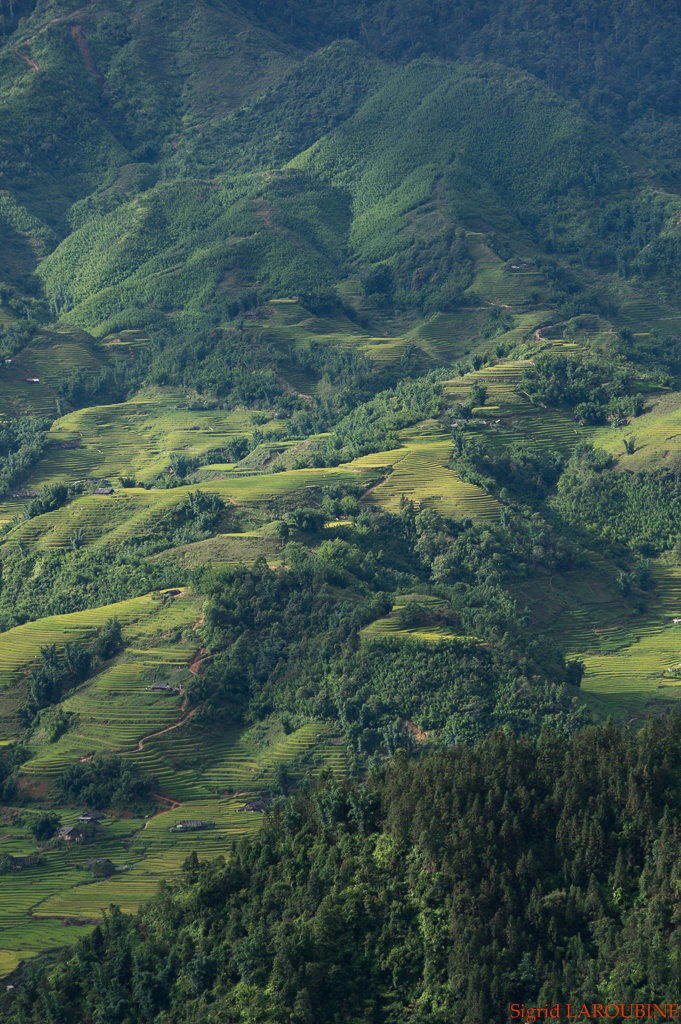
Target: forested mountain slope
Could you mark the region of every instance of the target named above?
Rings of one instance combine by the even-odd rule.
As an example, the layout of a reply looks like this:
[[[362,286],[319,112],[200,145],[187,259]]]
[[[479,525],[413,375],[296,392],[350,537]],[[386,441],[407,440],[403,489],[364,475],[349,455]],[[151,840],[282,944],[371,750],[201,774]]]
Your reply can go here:
[[[388,769],[362,786],[328,784],[275,808],[257,840],[241,846],[228,861],[198,862],[195,855],[187,858],[174,892],[165,886],[136,918],[116,910],[48,974],[23,986],[14,1000],[3,994],[5,1019],[12,1022],[84,1019],[147,1021],[357,1021],[507,1021],[513,1006],[535,1016],[534,1007],[559,1007],[562,1019],[586,1005],[636,1012],[629,1004],[673,1004],[678,980],[675,896],[677,881],[679,720],[676,714],[668,725],[623,738],[613,727],[589,731],[567,743],[547,734],[534,745],[498,735],[475,747],[438,752],[417,765],[398,755]]]
[[[670,999],[674,993],[675,784],[681,642],[681,201],[677,7],[662,3],[327,2],[206,0],[1,0],[0,30],[0,972],[19,983],[7,1000],[8,1020],[177,1021],[505,1019],[507,1000]],[[90,938],[36,981],[22,961],[53,956],[67,923]],[[636,915],[645,911],[651,954],[636,958]],[[468,864],[470,846],[489,850],[486,881]],[[165,884],[142,918],[101,917],[111,902],[131,916]]]

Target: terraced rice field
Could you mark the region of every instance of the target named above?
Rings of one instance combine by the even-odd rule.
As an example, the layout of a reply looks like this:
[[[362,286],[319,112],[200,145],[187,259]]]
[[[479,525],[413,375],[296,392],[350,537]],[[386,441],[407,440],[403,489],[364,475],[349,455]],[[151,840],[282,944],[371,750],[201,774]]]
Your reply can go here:
[[[362,467],[393,464],[393,472],[370,493],[367,500],[394,512],[399,510],[402,495],[419,509],[432,508],[444,516],[470,517],[479,520],[495,520],[500,512],[498,502],[479,487],[464,482],[448,467],[453,451],[452,439],[435,424],[425,424],[404,433],[401,437],[403,447],[395,451],[381,453],[356,460],[353,466]]]
[[[437,313],[426,323],[417,328],[411,335],[416,343],[432,356],[439,359],[454,360],[464,356],[464,349],[469,346],[470,338],[480,331],[485,315],[484,310],[467,309],[448,313]]]
[[[681,323],[681,315],[678,310],[660,306],[648,300],[640,300],[622,303],[617,314],[613,319],[614,326],[627,326],[636,333],[645,333],[653,329],[664,335],[678,335]]]
[[[112,902],[130,913],[156,892],[159,881],[177,877],[188,854],[194,850],[203,858],[229,856],[236,842],[255,835],[263,822],[263,814],[242,810],[249,799],[271,788],[277,765],[287,765],[292,780],[330,770],[339,779],[347,774],[347,759],[342,739],[332,732],[327,722],[310,722],[288,735],[278,732],[268,741],[266,732],[193,729],[191,723],[147,741],[142,751],[134,750],[123,755],[158,775],[160,789],[177,802],[148,820],[107,817],[93,842],[60,845],[43,853],[43,863],[11,876],[0,876],[0,976],[10,972],[21,960],[71,940],[99,919]],[[153,671],[158,665],[182,670],[188,648],[183,644],[166,647],[142,646],[131,648],[91,686],[84,687],[84,696],[94,708],[98,695],[114,694],[123,701],[139,693],[139,676],[131,668]],[[19,826],[0,831],[0,852],[22,855],[35,853],[35,846]],[[118,870],[108,879],[93,880],[84,863],[92,856],[111,859]],[[215,828],[181,833],[168,831],[181,820],[213,820]],[[60,812],[63,825],[77,824],[78,808]],[[51,754],[56,765],[62,763],[56,744],[47,749],[45,768]],[[217,795],[215,789],[239,790],[239,795]],[[113,749],[103,740],[97,741],[96,749]],[[63,922],[79,925],[65,934]],[[24,767],[36,775],[36,765],[32,762]],[[75,747],[68,752],[72,761]]]
[[[154,774],[168,809],[148,820],[110,818],[94,844],[48,850],[44,864],[15,876],[0,876],[0,977],[21,959],[74,938],[61,922],[65,919],[93,923],[112,901],[131,911],[156,891],[159,880],[176,878],[188,853],[229,856],[235,842],[257,833],[264,816],[241,810],[249,798],[270,792],[282,765],[293,783],[329,770],[335,778],[347,777],[348,756],[342,739],[327,721],[308,722],[291,733],[215,728],[197,713],[186,718],[183,693],[153,693],[147,689],[156,676],[184,689],[200,641],[192,629],[201,612],[199,601],[185,597],[165,605],[148,597],[105,608],[42,620],[0,635],[0,685],[11,691],[45,644],[87,639],[111,614],[119,615],[128,645],[126,652],[63,702],[78,724],[53,744],[44,743],[23,767],[28,782],[51,788],[64,768],[96,750],[112,752]],[[176,388],[151,392],[123,405],[83,410],[60,419],[50,437],[57,445],[77,441],[83,448],[55,447],[37,468],[32,488],[55,480],[152,474],[167,466],[171,450],[197,454],[222,446],[231,435],[252,433],[249,415],[177,408],[188,396]],[[646,707],[681,696],[681,680],[663,673],[681,664],[681,628],[669,624],[671,615],[681,615],[681,571],[655,566],[660,604],[638,620],[597,598],[567,609],[555,624],[554,635],[586,663],[583,694],[627,721]],[[494,521],[500,512],[497,502],[483,490],[464,482],[449,467],[454,449],[449,432],[430,420],[402,433],[400,449],[368,455],[347,466],[204,480],[198,486],[232,504],[261,504],[335,483],[371,486],[387,466],[394,469],[365,495],[366,502],[397,512],[403,493],[418,509],[432,508],[444,515]],[[85,496],[52,513],[17,526],[6,543],[67,549],[74,529],[85,529],[87,545],[101,546],[150,532],[177,502],[183,502],[194,487],[157,491],[118,489],[112,497]],[[492,449],[525,438],[538,447],[570,452],[579,439],[593,435],[563,414],[533,406],[519,388],[525,361],[503,360],[445,385],[450,405],[467,400],[472,383],[480,379],[488,388],[483,435]],[[326,321],[309,317],[297,302],[274,302],[262,328],[274,338],[302,346],[312,339],[361,348],[377,362],[400,358],[408,338],[372,338],[340,318]],[[172,552],[183,563],[249,561],[262,551],[275,562],[280,545],[255,530],[252,534],[224,535]],[[436,358],[451,358],[485,316],[485,309],[440,315],[419,330],[414,339]],[[409,595],[402,595],[388,615],[362,630],[363,640],[393,635],[445,643],[454,632],[438,622],[403,630],[398,611]],[[681,437],[681,408],[640,420],[641,440],[661,450],[678,418]],[[109,879],[95,881],[81,868],[91,855],[110,857],[121,870]],[[482,254],[477,270],[479,286],[498,285],[503,267]],[[204,832],[170,833],[169,826],[186,819],[211,819],[217,826]],[[0,829],[0,851],[31,853],[35,845],[17,830],[4,844]],[[537,323],[535,314],[521,314],[506,339],[515,342]],[[22,503],[7,501],[0,508],[0,520],[13,518]],[[293,386],[310,394],[315,385],[302,374]],[[61,813],[63,824],[76,823],[78,807]],[[220,463],[205,471],[227,474],[231,467]],[[596,634],[592,622],[598,613],[605,624]],[[77,359],[64,341],[62,359]],[[412,595],[423,605],[430,599]]]
[[[136,476],[143,481],[152,478],[170,465],[170,452],[182,452],[191,457],[225,444],[232,436],[252,436],[250,417],[245,412],[195,411],[173,408],[169,396],[157,396],[153,399],[138,398],[123,404],[82,409],[63,417],[55,423],[48,436],[52,449],[38,464],[31,479],[32,486],[36,488],[58,481],[71,481],[89,478],[115,478],[119,476]],[[78,443],[78,448],[59,447]]]
[[[248,739],[239,737],[230,745],[228,753],[215,761],[202,775],[204,781],[222,788],[236,789],[245,787],[249,790],[258,791],[271,788],[274,779],[274,772],[278,764],[288,765],[306,759],[308,773],[314,775],[320,770],[321,763],[344,774],[345,768],[345,753],[334,747],[332,760],[329,756],[328,727],[325,723],[313,722],[303,726],[289,735],[280,738],[277,743],[266,748],[256,747]]]
[[[425,609],[431,609],[435,618],[438,610],[443,607],[442,600],[424,595],[410,595],[397,598],[390,613],[386,616],[376,620],[361,630],[361,637],[365,640],[388,637],[397,638],[406,638],[423,641],[436,642],[454,639],[461,639],[452,629],[443,624],[422,625],[412,628],[404,628],[400,616],[400,612],[405,606],[408,600],[412,600]]]
[[[604,622],[604,608],[597,604],[572,611],[561,619],[560,640],[569,657],[579,657],[585,662],[586,670],[582,685],[583,692],[596,700],[604,713],[626,716],[681,698],[681,679],[669,673],[681,666],[681,627],[672,623],[672,618],[681,616],[681,570],[658,561],[651,563],[656,589],[651,608],[645,616],[626,615],[621,607],[618,621]]]
[[[224,534],[202,541],[170,549],[152,557],[152,561],[170,561],[188,566],[210,563],[214,565],[221,565],[241,563],[250,565],[259,557],[264,556],[271,565],[281,559],[282,546],[280,541],[259,531],[245,531],[238,534]]]
[[[646,395],[650,411],[633,420],[625,427],[615,429],[603,427],[594,433],[593,443],[612,454],[620,468],[633,471],[658,467],[666,461],[676,464],[681,453],[681,394],[668,392],[660,389]],[[630,456],[625,453],[623,440],[635,437],[635,453]]]
[[[27,372],[25,369],[1,367],[0,372],[0,406],[5,416],[19,416],[32,414],[50,417],[56,415],[57,408],[55,393],[43,382],[35,383],[26,381]]]
[[[53,417],[58,414],[57,400],[59,383],[75,370],[81,370],[90,381],[100,369],[104,360],[93,349],[93,338],[78,329],[63,325],[62,329],[38,331],[28,346],[13,357],[10,364],[3,364],[0,368],[0,408],[4,416],[39,415]],[[0,319],[7,320],[4,314]]]
[[[393,361],[401,357],[410,340],[404,337],[385,338],[374,337],[342,314],[325,317],[312,316],[295,300],[272,300],[264,310],[259,311],[259,318],[254,322],[269,340],[289,348],[292,354],[306,349],[311,342],[331,345],[336,349],[359,349],[378,363]],[[292,368],[286,372],[286,379],[295,389],[304,394],[314,394],[316,381]]]
[[[146,821],[107,818],[95,843],[63,845],[44,854],[45,864],[12,877],[0,876],[0,967],[9,972],[22,957],[59,944],[61,921],[96,922],[112,901],[131,913],[155,892],[159,881],[177,876],[187,855],[195,849],[201,857],[228,856],[238,840],[255,835],[264,818],[260,813],[243,811],[250,796],[271,787],[276,764],[293,765],[293,777],[303,772],[312,776],[329,769],[337,777],[343,777],[348,769],[342,741],[329,732],[328,724],[310,723],[266,747],[237,730],[206,735],[186,729],[178,731],[172,739],[159,737],[149,763],[146,752],[132,754],[146,769],[172,751],[173,758],[188,760],[194,755],[204,760],[214,752],[218,760],[203,772],[212,785],[242,789],[241,795],[220,797],[202,789],[200,777],[174,805]],[[109,857],[120,870],[109,879],[94,881],[83,868],[88,856]],[[216,828],[180,833],[168,831],[181,820],[213,820]],[[20,829],[14,829],[15,836],[6,849],[14,855],[34,852],[33,844],[22,837]],[[78,810],[62,813],[63,824],[76,824]],[[13,949],[15,933],[23,938]],[[188,778],[193,771],[177,772]],[[27,928],[27,917],[36,923]],[[42,936],[43,946],[33,940]]]
[[[508,304],[524,300],[528,290],[535,282],[540,288],[545,285],[542,276],[536,272],[510,273],[505,269],[505,263],[484,242],[485,236],[481,233],[469,232],[467,236],[469,250],[475,264],[474,279],[468,291],[489,301]]]
[[[41,647],[55,643],[62,649],[65,642],[84,641],[94,635],[95,630],[103,625],[108,618],[116,615],[124,628],[124,636],[136,634],[135,624],[158,611],[160,604],[148,596],[80,612],[48,617],[16,627],[0,635],[0,688],[17,681],[39,656]]]
[[[532,364],[530,360],[501,361],[446,383],[445,392],[452,399],[452,405],[458,402],[464,404],[469,400],[471,387],[478,381],[489,388],[485,405],[476,411],[478,422],[485,419],[487,426],[481,435],[490,448],[510,445],[520,440],[528,441],[540,450],[556,449],[567,454],[572,451],[580,440],[592,439],[598,428],[579,425],[566,413],[533,405],[522,391],[522,374],[525,367]],[[502,421],[498,426],[496,420]]]
[[[89,882],[51,894],[34,906],[32,915],[37,918],[68,918],[101,920],[103,911],[107,911],[111,903],[118,905],[123,912],[134,913],[142,902],[154,895],[162,876],[148,872],[143,868],[138,866],[108,879]]]
[[[208,481],[192,486],[155,491],[138,488],[118,488],[112,496],[85,495],[54,511],[18,524],[8,537],[6,543],[61,549],[69,548],[74,530],[83,529],[85,546],[101,546],[127,539],[152,534],[159,520],[176,505],[186,501],[187,495],[198,489],[221,496],[226,504],[261,503],[289,494],[295,494],[311,488],[343,483],[368,486],[374,478],[368,471],[364,480],[350,467],[341,466],[322,469],[308,469]]]
[[[146,845],[147,851],[143,864],[147,867],[152,858],[157,860],[166,851],[172,851],[184,858],[193,850],[197,850],[203,858],[229,854],[235,841],[255,835],[262,824],[263,814],[258,812],[244,812],[243,808],[247,801],[245,797],[225,799],[217,798],[185,801],[180,807],[173,808],[151,819],[137,838],[137,843]],[[213,821],[216,828],[183,833],[168,831],[183,820]]]

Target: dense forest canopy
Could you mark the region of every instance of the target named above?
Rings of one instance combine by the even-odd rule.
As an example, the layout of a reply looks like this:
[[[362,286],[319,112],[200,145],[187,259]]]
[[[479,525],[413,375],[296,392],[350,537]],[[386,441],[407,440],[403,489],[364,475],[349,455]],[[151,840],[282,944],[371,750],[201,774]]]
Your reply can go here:
[[[324,782],[274,806],[257,841],[238,847],[227,861],[187,859],[174,891],[167,886],[135,917],[112,908],[101,925],[48,971],[28,976],[17,996],[2,995],[7,1022],[103,1020],[123,1022],[342,1021],[507,1021],[512,1003],[538,1007],[573,1004],[635,1004],[676,1002],[679,981],[677,947],[680,719],[676,714],[666,723],[651,724],[635,736],[622,734],[612,726],[590,729],[568,742],[547,731],[534,743],[497,734],[473,746],[437,751],[416,764],[401,751],[362,786]]]

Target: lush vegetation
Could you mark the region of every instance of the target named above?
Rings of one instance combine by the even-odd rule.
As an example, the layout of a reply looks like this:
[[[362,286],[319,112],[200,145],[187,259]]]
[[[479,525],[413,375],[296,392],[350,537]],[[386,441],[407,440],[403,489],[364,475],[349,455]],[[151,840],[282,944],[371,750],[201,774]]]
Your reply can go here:
[[[646,404],[631,368],[614,362],[608,362],[580,353],[575,357],[546,354],[538,356],[532,367],[527,369],[523,376],[523,386],[532,401],[557,406],[564,404],[571,408],[575,419],[583,423],[594,424],[614,420],[620,420],[640,415]]]
[[[124,763],[121,758],[114,755],[95,754],[92,758],[71,766],[66,770],[60,780],[60,787],[65,801],[81,803],[90,808],[127,806],[132,802],[146,803],[158,783],[154,776],[141,770],[139,765],[132,763]]]
[[[190,691],[194,700],[206,701],[201,714],[264,718],[274,712],[299,716],[339,716],[360,765],[382,744],[382,732],[399,714],[410,716],[422,729],[448,729],[459,738],[473,739],[502,723],[533,732],[546,720],[568,733],[584,721],[584,712],[564,687],[581,679],[547,639],[530,635],[525,614],[517,608],[503,584],[526,577],[534,563],[560,572],[572,568],[572,553],[549,535],[538,537],[538,527],[515,519],[495,531],[477,529],[470,520],[444,522],[429,510],[415,516],[407,505],[400,516],[361,516],[351,544],[343,540],[323,541],[315,553],[295,541],[286,545],[287,571],[273,571],[262,561],[249,568],[226,569],[201,575],[199,585],[208,598],[203,636],[217,656]],[[435,593],[449,609],[447,614],[460,639],[443,642],[434,649],[415,634],[411,641],[361,640],[361,628],[392,608],[392,593],[415,588],[422,594]]]
[[[111,1024],[506,1021],[510,1003],[674,1000],[677,981],[678,700],[678,620],[681,596],[681,448],[679,14],[672,4],[377,0],[210,2],[102,0],[75,9],[63,0],[0,1],[0,710],[0,975],[17,983],[1,1000],[3,1021]],[[19,961],[65,943],[63,922],[86,928],[83,942],[31,973]]]
[[[575,457],[560,482],[554,506],[566,523],[612,542],[628,544],[648,554],[672,549],[681,533],[678,499],[680,482],[677,471],[664,470],[654,474],[642,472],[614,474],[589,465],[589,461]]]
[[[0,428],[0,497],[4,497],[26,477],[31,467],[46,450],[45,433],[51,425],[51,421],[32,417],[27,417],[17,420],[6,421]]]
[[[611,726],[585,731],[568,742],[547,731],[534,743],[497,734],[471,748],[461,745],[435,752],[417,764],[402,751],[364,786],[327,783],[276,805],[257,841],[240,847],[229,860],[201,861],[191,855],[175,888],[165,886],[136,918],[113,909],[96,931],[50,969],[30,976],[17,995],[3,996],[7,1021],[81,1020],[84,1014],[104,1020],[232,1021],[236,1020],[385,1021],[507,1020],[510,1005],[673,1002],[678,982],[676,909],[680,720],[676,714],[665,724],[652,724],[635,736],[623,735]]]

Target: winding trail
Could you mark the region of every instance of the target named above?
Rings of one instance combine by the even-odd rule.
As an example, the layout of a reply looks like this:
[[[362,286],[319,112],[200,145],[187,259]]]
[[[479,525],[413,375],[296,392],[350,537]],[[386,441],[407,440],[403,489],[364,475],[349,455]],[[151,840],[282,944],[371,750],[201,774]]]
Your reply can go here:
[[[183,806],[183,802],[176,801],[157,793],[151,793],[152,796],[157,799],[169,802],[171,806],[165,808],[150,817],[145,823],[143,830],[145,830],[154,819],[162,815],[176,810]]]
[[[137,750],[142,751],[144,748],[145,741],[156,737],[178,728],[183,725],[198,711],[202,704],[199,704],[194,708],[183,716],[179,721],[157,732],[145,736],[139,740]]]
[[[367,488],[360,496],[360,501],[364,500],[371,493],[378,487],[388,479],[389,474],[383,474],[381,480]]]
[[[537,328],[533,333],[535,340],[541,342],[546,342],[549,340],[542,336],[542,331],[550,329],[556,325],[546,325],[543,327]]]
[[[90,2],[82,7],[68,14],[52,19],[39,28],[32,36],[18,43],[14,50],[15,54],[33,70],[36,71],[40,70],[40,65],[33,58],[19,52],[20,47],[29,46],[37,37],[48,29],[51,25],[74,17],[93,5],[98,0],[90,0]],[[80,42],[76,33],[72,33],[80,48]],[[78,32],[82,34],[81,26],[76,26]]]
[[[208,654],[204,651],[198,653],[191,663],[188,666],[189,671],[196,676],[199,677],[199,667],[204,661],[209,660],[215,656],[214,654]]]

